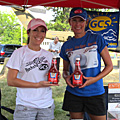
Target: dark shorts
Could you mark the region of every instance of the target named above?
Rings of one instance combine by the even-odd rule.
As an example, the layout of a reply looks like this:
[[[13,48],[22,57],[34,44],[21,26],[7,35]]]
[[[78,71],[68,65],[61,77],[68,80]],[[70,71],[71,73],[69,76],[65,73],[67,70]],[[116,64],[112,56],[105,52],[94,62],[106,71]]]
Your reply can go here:
[[[89,114],[95,115],[99,116],[106,115],[106,111],[105,98],[105,94],[100,95],[96,96],[88,97],[83,97],[74,95],[67,91],[66,91],[64,96],[64,100],[62,109],[66,111],[73,112],[87,112]]]

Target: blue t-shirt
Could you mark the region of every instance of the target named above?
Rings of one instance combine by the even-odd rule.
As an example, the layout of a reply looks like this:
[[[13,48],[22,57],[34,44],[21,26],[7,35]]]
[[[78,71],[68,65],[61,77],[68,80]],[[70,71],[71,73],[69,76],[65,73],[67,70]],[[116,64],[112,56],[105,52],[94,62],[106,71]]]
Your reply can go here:
[[[69,61],[72,69],[70,69],[70,73],[72,73],[74,71],[75,67],[75,61],[76,57],[80,57],[81,70],[82,70],[84,76],[89,77],[94,77],[98,75],[101,71],[101,58],[100,54],[104,48],[106,45],[107,47],[107,42],[100,36],[102,35],[94,34],[90,33],[92,32],[88,32],[81,38],[77,38],[79,39],[74,38],[74,37],[68,41],[66,41],[63,45],[61,49],[60,56],[64,60]],[[103,94],[105,92],[103,84],[103,79],[101,79],[99,80],[93,84],[90,85],[83,88],[79,88],[77,87],[73,88],[69,86],[66,88],[69,92],[78,96],[94,96]],[[83,81],[85,82],[85,78]]]

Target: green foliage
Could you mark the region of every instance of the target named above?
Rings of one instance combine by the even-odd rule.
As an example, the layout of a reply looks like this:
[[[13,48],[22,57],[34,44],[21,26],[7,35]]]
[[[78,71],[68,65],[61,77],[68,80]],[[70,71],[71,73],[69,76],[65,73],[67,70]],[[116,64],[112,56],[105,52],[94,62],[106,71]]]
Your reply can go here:
[[[16,93],[16,88],[14,87],[9,87],[7,84],[7,80],[5,79],[1,79],[0,82],[0,86],[2,97],[1,102],[1,106],[6,106],[4,107],[10,108],[14,110],[15,109],[15,105]],[[13,120],[13,115],[10,113],[2,109],[1,111],[2,115],[3,115],[7,118],[9,119],[7,120]]]
[[[1,12],[0,10],[0,19],[1,17],[0,22],[0,44],[21,44],[21,26],[18,20],[18,19],[14,13],[10,11],[9,13],[5,12]],[[24,42],[27,41],[26,33],[25,35],[23,34]],[[23,27],[23,29],[23,33],[25,30]]]
[[[56,7],[47,7],[47,10],[53,9],[52,10],[54,13],[53,17],[54,15],[54,20],[52,20],[48,23],[47,24],[49,30],[64,31],[69,31],[70,30],[70,26],[68,21],[69,15],[69,11],[70,13],[71,8]]]

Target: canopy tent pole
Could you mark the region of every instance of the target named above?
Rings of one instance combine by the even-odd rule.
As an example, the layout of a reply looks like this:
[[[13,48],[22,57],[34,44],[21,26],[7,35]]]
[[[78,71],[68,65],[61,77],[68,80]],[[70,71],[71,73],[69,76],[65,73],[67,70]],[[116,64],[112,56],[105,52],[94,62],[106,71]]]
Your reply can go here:
[[[87,3],[91,3],[97,5],[104,6],[106,9],[106,7],[109,8],[114,8],[111,6],[99,3],[94,1],[95,2],[88,0],[82,0],[80,1],[85,1]]]
[[[120,83],[120,60],[118,60],[118,65],[119,65],[119,83]],[[119,26],[120,26],[120,8],[119,8]],[[120,30],[119,30],[119,39],[120,39]],[[118,42],[118,46],[119,46],[119,42]],[[119,40],[118,40],[119,41]]]

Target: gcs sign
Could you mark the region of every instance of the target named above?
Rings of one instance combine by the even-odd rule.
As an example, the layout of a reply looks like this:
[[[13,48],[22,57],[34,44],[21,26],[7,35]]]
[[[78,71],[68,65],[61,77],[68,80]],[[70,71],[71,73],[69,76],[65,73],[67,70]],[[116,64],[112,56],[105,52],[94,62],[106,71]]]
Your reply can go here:
[[[93,31],[100,31],[106,29],[108,28],[106,27],[109,27],[111,25],[112,21],[109,17],[105,16],[100,16],[93,18],[89,23],[89,28]]]

